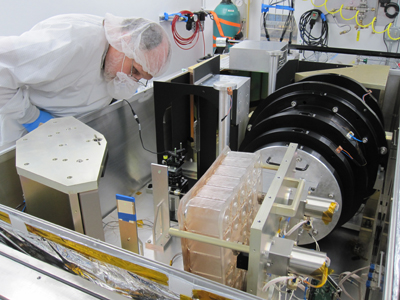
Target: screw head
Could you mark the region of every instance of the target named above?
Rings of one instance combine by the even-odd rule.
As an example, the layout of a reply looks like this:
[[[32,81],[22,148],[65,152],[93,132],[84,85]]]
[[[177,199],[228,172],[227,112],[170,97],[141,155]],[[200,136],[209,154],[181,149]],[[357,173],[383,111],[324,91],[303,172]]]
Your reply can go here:
[[[329,198],[333,199],[334,196],[331,192],[328,196]]]
[[[365,136],[362,140],[363,143],[367,143],[368,142],[368,138],[366,137]]]
[[[334,113],[337,113],[339,109],[337,108],[339,107],[333,107],[332,110]]]
[[[296,101],[292,101],[291,104],[292,107],[294,107],[298,104],[297,103]]]
[[[247,126],[247,130],[250,131],[251,131],[252,127],[252,124],[250,124]]]
[[[385,155],[387,152],[387,148],[385,147],[381,147],[380,149],[380,153],[381,155]]]

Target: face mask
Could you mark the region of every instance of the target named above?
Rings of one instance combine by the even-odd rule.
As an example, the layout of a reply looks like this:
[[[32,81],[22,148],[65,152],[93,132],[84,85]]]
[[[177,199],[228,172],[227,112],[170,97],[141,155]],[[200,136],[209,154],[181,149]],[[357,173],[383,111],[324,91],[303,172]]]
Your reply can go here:
[[[132,97],[136,92],[140,84],[129,77],[128,76],[128,75],[122,72],[122,66],[121,68],[121,72],[117,72],[116,77],[107,84],[107,88],[108,92],[113,98],[118,99],[128,99]],[[122,65],[123,66],[125,60],[125,56]]]

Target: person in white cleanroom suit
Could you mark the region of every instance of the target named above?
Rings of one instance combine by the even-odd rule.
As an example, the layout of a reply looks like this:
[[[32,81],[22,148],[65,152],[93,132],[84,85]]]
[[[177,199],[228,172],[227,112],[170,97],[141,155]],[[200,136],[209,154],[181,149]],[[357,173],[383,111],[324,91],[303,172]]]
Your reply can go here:
[[[157,23],[141,18],[129,18],[117,17],[107,13],[105,17],[79,14],[71,14],[52,17],[35,25],[32,29],[19,36],[0,37],[0,146],[16,140],[39,125],[54,117],[79,116],[107,106],[113,99],[128,99],[133,96],[140,84],[139,80],[147,80],[160,75],[167,69],[171,56],[171,47],[166,32]]]

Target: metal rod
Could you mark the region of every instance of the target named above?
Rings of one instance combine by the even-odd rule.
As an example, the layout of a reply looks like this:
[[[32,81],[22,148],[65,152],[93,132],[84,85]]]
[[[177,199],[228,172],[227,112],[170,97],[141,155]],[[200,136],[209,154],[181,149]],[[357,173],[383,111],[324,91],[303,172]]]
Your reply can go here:
[[[245,245],[243,245],[211,237],[198,234],[180,230],[178,229],[170,228],[168,233],[172,236],[189,239],[201,242],[230,249],[245,253],[249,253],[249,246]]]
[[[266,163],[261,163],[261,168],[266,169],[273,170],[277,170],[279,169],[279,165],[274,165]]]
[[[348,54],[364,56],[377,56],[382,57],[395,58],[399,59],[400,58],[400,54],[398,53],[394,53],[378,51],[373,51],[357,49],[333,48],[335,47],[323,47],[311,46],[295,44],[289,44],[287,48],[292,49],[322,52],[333,53]]]
[[[230,128],[230,109],[232,104],[231,101],[233,101],[233,96],[228,95],[228,88],[233,90],[237,88],[237,83],[226,82],[224,81],[220,81],[215,83],[214,84],[213,88],[219,91],[219,118],[218,137],[219,135],[218,142],[218,151],[219,149],[218,156],[226,146],[229,146]]]

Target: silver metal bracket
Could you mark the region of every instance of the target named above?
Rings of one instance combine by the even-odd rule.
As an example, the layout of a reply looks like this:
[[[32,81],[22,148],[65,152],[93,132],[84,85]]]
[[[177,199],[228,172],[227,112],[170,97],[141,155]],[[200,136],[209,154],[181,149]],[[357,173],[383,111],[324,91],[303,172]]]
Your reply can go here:
[[[154,215],[154,220],[153,233],[151,237],[147,240],[145,248],[158,251],[164,251],[165,248],[170,239],[169,230],[170,226],[169,207],[169,198],[168,175],[168,167],[164,165],[152,164],[151,166],[153,189]]]

